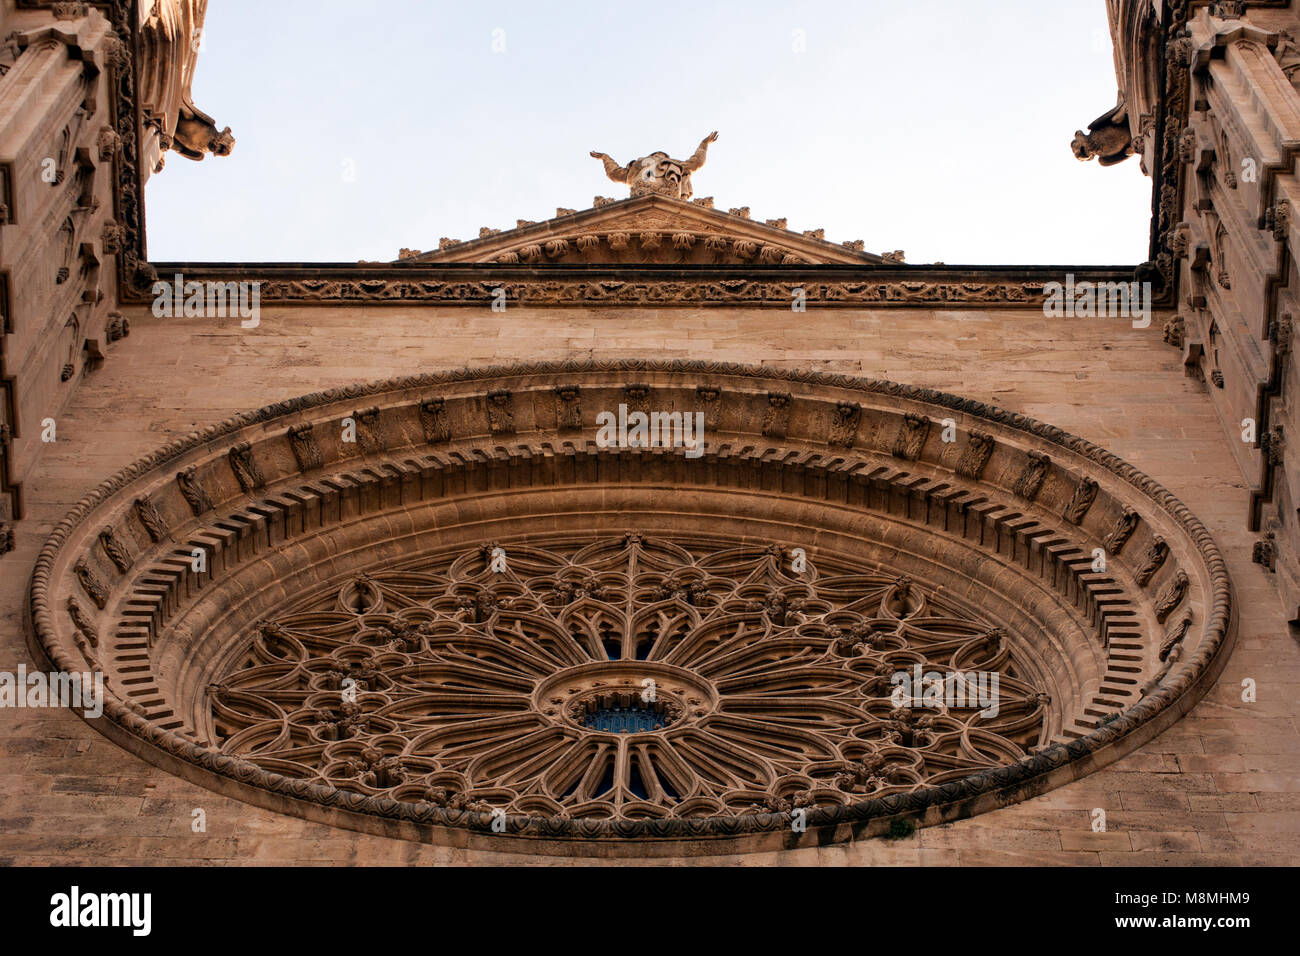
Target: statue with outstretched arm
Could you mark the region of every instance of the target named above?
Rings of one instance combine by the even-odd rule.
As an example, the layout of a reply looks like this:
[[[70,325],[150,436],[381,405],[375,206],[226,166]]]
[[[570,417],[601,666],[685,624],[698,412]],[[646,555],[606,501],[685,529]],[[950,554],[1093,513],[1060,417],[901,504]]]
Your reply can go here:
[[[601,159],[607,176],[610,180],[624,184],[628,184],[628,177],[632,170],[632,163],[627,167],[621,166],[607,154],[592,150],[589,155],[594,158]]]
[[[612,181],[628,185],[633,196],[655,193],[667,195],[682,199],[689,199],[692,194],[689,175],[704,165],[708,148],[718,137],[716,130],[704,138],[690,158],[684,161],[671,158],[666,152],[658,151],[632,161],[626,165],[621,165],[606,153],[591,150],[590,155],[602,161],[606,175]]]
[[[718,131],[713,131],[704,138],[690,158],[682,165],[687,174],[696,171],[704,165],[708,148],[710,144],[716,141],[718,137]]]

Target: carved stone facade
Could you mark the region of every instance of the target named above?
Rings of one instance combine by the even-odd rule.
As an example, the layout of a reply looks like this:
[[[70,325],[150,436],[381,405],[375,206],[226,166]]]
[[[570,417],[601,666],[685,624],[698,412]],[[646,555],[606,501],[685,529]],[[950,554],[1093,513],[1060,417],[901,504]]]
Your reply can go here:
[[[0,0],[0,307],[4,323],[0,415],[0,648],[109,677],[104,718],[58,725],[91,758],[19,767],[34,792],[0,792],[0,858],[51,859],[34,835],[64,805],[79,820],[105,785],[149,779],[144,802],[206,807],[260,856],[479,861],[510,854],[695,857],[762,853],[764,861],[947,862],[1132,862],[1174,844],[1199,860],[1264,853],[1294,863],[1294,647],[1284,622],[1297,611],[1294,367],[1293,159],[1300,24],[1289,4],[1110,1],[1120,96],[1071,146],[1107,166],[1135,155],[1153,179],[1152,250],[1136,277],[1153,282],[1156,308],[1146,331],[1048,319],[1042,305],[1059,267],[909,265],[903,257],[694,197],[710,136],[689,161],[659,153],[605,170],[631,193],[380,262],[322,266],[187,265],[187,279],[260,282],[265,324],[238,362],[212,344],[213,319],[152,316],[151,282],[180,269],[145,259],[142,185],[170,149],[192,159],[228,153],[234,139],[191,101],[203,0],[75,4]],[[617,409],[702,417],[700,451],[602,444],[596,416]],[[129,862],[178,844],[152,835],[122,848],[142,822],[109,801],[99,836],[70,829],[89,859]],[[996,676],[996,714],[963,703],[894,698],[895,676]],[[26,761],[51,719],[33,712],[5,759]],[[1245,679],[1267,681],[1268,719],[1237,703]],[[1130,281],[1134,270],[1075,268],[1081,281]],[[244,842],[193,851],[207,861],[251,856]],[[923,827],[908,846],[873,838],[904,822]],[[44,419],[59,423],[57,454],[37,455]],[[1093,833],[1085,807],[1114,810],[1112,832]],[[1253,526],[1230,496],[1249,477]],[[24,487],[34,503],[30,519],[15,514]]]
[[[1177,288],[1176,315],[1165,327],[1165,341],[1181,351],[1187,374],[1205,385],[1219,412],[1225,439],[1233,450],[1249,490],[1246,519],[1249,529],[1275,542],[1277,581],[1289,619],[1300,624],[1300,450],[1274,440],[1300,426],[1294,316],[1300,313],[1300,276],[1295,255],[1300,227],[1289,213],[1300,196],[1294,165],[1300,145],[1300,12],[1293,3],[1217,3],[1108,0],[1121,95],[1133,104],[1127,115],[1127,130],[1147,172],[1156,174],[1159,194],[1156,256]]]
[[[38,641],[58,667],[102,666],[110,679],[105,711],[115,740],[194,779],[221,779],[254,804],[282,795],[310,818],[426,840],[562,855],[708,853],[717,839],[752,851],[884,832],[896,817],[933,824],[1047,789],[1130,751],[1191,705],[1222,665],[1234,624],[1224,561],[1200,523],[1166,490],[1097,446],[1029,419],[939,392],[871,380],[704,363],[626,361],[543,365],[422,376],[281,402],[173,443],[110,479],[62,524],[38,558],[31,598]],[[689,410],[709,393],[715,421],[698,458],[600,446],[596,410],[630,402]],[[946,682],[982,674],[994,687],[983,703],[894,694],[901,673]],[[1132,514],[1134,543],[1095,575],[1084,557]],[[963,443],[945,442],[932,425],[950,418],[983,448],[977,480]],[[1176,668],[1161,657],[1168,617],[1185,616]],[[576,424],[555,415],[557,393],[582,395]],[[146,499],[171,530],[158,541],[143,520]],[[305,471],[299,447],[307,424],[319,446]],[[364,421],[369,439],[349,441],[346,423]],[[845,409],[852,409],[858,436],[845,448]],[[431,405],[446,425],[427,437]],[[806,814],[807,831],[790,832],[794,812]],[[277,568],[274,591],[254,586]]]
[[[103,241],[114,221],[112,157],[105,161],[102,137],[119,122],[113,90],[120,36],[100,11],[83,3],[60,19],[49,11],[5,11],[0,26],[11,61],[0,80],[0,176],[3,180],[0,226],[0,421],[9,437],[0,447],[0,520],[12,520],[23,514],[22,491],[42,448],[43,422],[56,417],[85,373],[96,365],[109,343],[108,318],[114,299],[114,245]]]
[[[189,97],[206,0],[160,0],[150,3],[43,3],[30,0],[2,0],[0,10],[4,69],[0,76],[0,424],[11,438],[0,446],[0,521],[22,516],[22,491],[77,385],[98,368],[130,327],[116,306],[120,300],[117,277],[137,263],[141,232],[138,196],[150,169],[161,168],[160,149],[173,148],[199,159],[204,149],[224,155],[232,144],[228,129],[219,134]],[[139,56],[132,54],[132,35],[140,38]],[[144,125],[136,123],[137,103],[144,111]]]

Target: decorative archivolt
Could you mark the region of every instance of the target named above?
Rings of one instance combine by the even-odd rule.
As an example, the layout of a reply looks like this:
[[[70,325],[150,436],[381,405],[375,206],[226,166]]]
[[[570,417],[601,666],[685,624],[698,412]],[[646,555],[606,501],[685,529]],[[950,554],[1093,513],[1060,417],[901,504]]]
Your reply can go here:
[[[1169,492],[1104,450],[1028,418],[930,390],[840,376],[719,364],[625,361],[464,370],[354,386],[275,404],[174,442],[104,483],[59,525],[37,561],[30,599],[37,640],[57,668],[112,673],[103,718],[143,753],[241,786],[243,798],[281,808],[285,797],[319,819],[490,831],[489,807],[507,813],[506,833],[553,840],[789,834],[791,812],[807,808],[809,830],[875,825],[898,813],[933,822],[1060,784],[1078,760],[1130,751],[1197,698],[1229,643],[1231,612],[1227,571],[1207,532]],[[702,409],[709,433],[703,457],[594,447],[589,440],[595,411],[619,405]],[[927,673],[951,668],[999,674],[998,714],[924,707],[910,724],[880,681],[909,661]],[[606,501],[648,502],[655,488],[698,489],[719,524],[695,519],[556,524],[561,514],[583,515],[593,487]],[[812,520],[821,535],[807,572],[798,575],[724,523],[746,497],[786,528]],[[493,571],[467,528],[423,517],[462,512],[461,501],[499,502],[508,569]],[[489,717],[517,728],[579,780],[515,773],[518,744],[490,733]],[[937,561],[978,588],[958,603],[897,579],[935,580]],[[212,655],[182,680],[156,663],[179,648]],[[278,568],[295,603],[243,584],[266,567]],[[381,558],[395,526],[419,537],[405,559]],[[348,571],[327,569],[341,533],[354,536]],[[212,630],[214,608],[231,624],[202,648],[185,643]],[[548,503],[541,526],[528,527],[526,499]],[[650,708],[636,702],[646,677],[663,692]],[[744,758],[709,776],[721,747]],[[803,723],[776,707],[783,695],[813,719]],[[637,544],[597,536],[640,529],[649,537]],[[632,753],[605,786],[606,756]],[[959,441],[949,444],[936,424],[957,417]],[[1008,576],[1038,598],[1015,605]],[[716,660],[694,643],[707,637],[726,650]],[[355,424],[355,444],[341,444],[339,422]],[[736,675],[712,669],[722,657],[736,662]],[[1077,717],[1101,709],[1104,726]],[[749,750],[731,740],[741,725]]]

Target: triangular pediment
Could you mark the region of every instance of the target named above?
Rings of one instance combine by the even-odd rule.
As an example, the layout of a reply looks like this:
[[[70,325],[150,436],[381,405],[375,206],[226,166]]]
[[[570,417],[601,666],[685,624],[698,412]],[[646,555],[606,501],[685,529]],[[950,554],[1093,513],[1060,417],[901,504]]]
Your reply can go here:
[[[901,261],[901,253],[882,256],[863,251],[861,241],[836,243],[825,240],[820,229],[800,233],[785,228],[785,220],[754,221],[746,207],[725,212],[712,208],[710,200],[686,201],[654,193],[621,200],[598,200],[590,210],[557,210],[557,217],[539,222],[520,221],[515,228],[501,231],[484,228],[476,240],[442,239],[438,249],[424,253],[405,249],[398,261],[422,263],[501,263],[552,264],[700,265],[894,264]]]

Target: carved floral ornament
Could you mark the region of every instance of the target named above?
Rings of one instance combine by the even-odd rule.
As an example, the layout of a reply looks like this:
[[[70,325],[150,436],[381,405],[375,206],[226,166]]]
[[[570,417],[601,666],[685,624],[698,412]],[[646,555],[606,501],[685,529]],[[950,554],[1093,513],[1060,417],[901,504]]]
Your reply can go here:
[[[613,842],[613,852],[701,852],[709,838],[745,835],[744,850],[786,845],[794,811],[835,840],[877,832],[900,814],[928,824],[1015,799],[1074,777],[1076,760],[1122,755],[1190,706],[1212,677],[1229,635],[1228,583],[1220,556],[1198,521],[1163,489],[1102,449],[1021,416],[924,389],[846,377],[704,363],[626,361],[469,370],[345,388],[265,407],[172,444],[107,481],[60,524],[39,558],[31,596],[37,640],[56,667],[106,671],[105,732],[137,753],[257,804],[410,838],[581,853],[584,841]],[[595,416],[617,406],[698,410],[705,418],[705,454],[692,460],[675,448],[597,447]],[[996,714],[941,700],[899,712],[891,679],[918,666],[923,674],[997,674]],[[1108,552],[1106,573],[1091,571],[1093,548]],[[958,442],[943,441],[942,419],[958,422]],[[341,441],[343,420],[356,423],[356,442]],[[1089,709],[1116,715],[1100,727]]]

